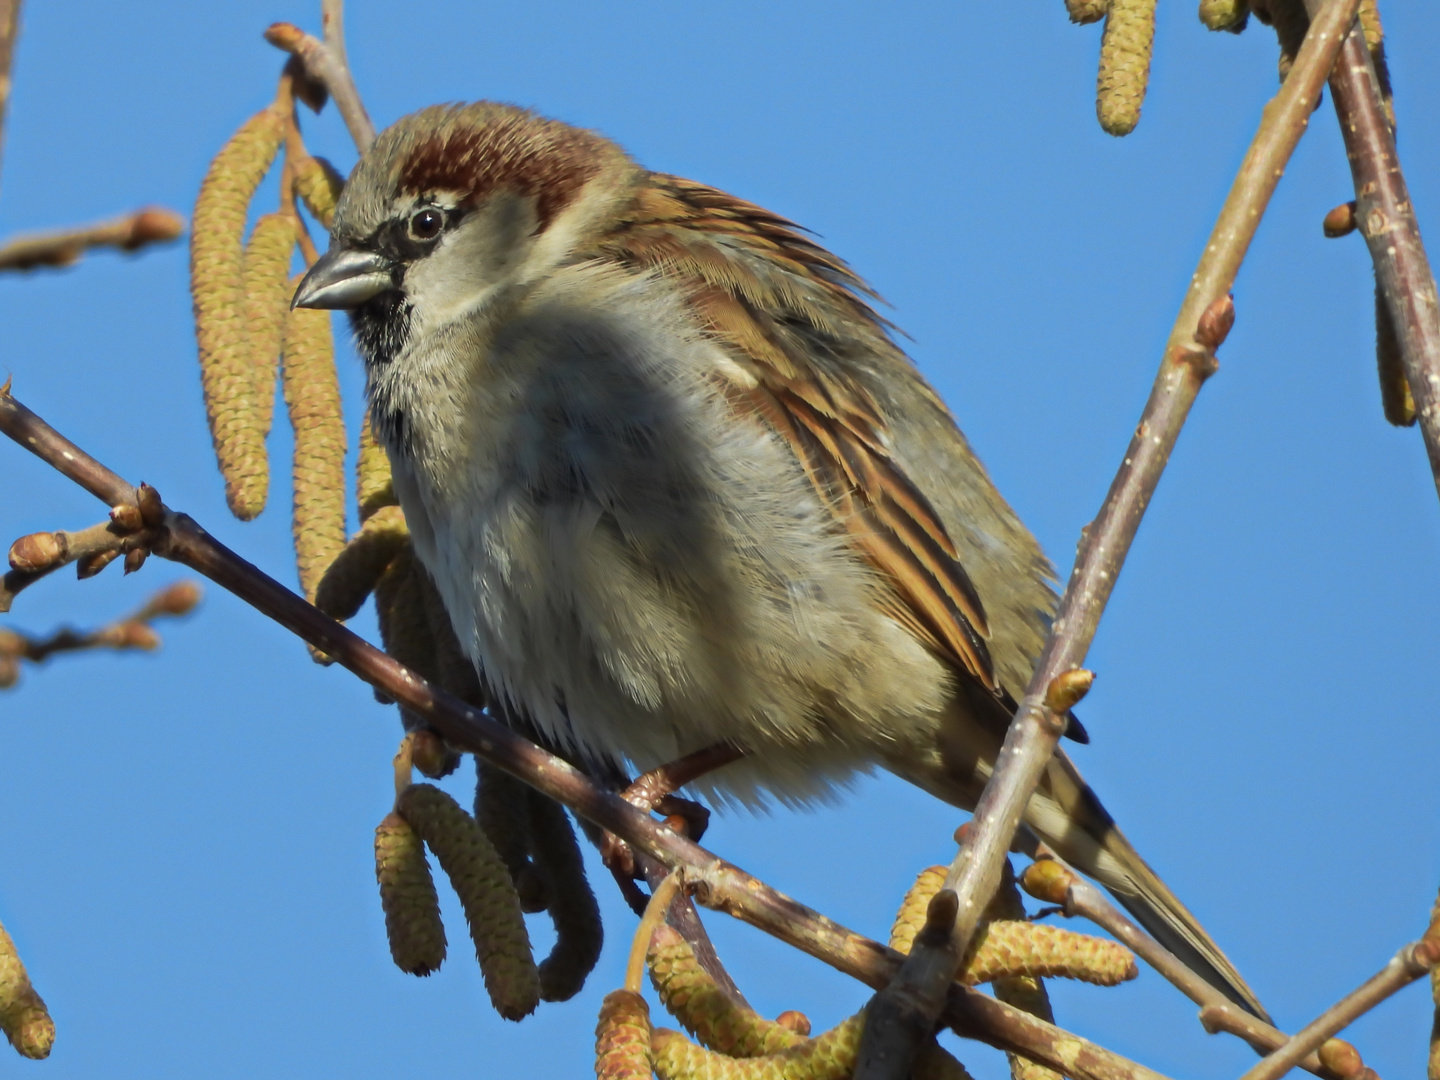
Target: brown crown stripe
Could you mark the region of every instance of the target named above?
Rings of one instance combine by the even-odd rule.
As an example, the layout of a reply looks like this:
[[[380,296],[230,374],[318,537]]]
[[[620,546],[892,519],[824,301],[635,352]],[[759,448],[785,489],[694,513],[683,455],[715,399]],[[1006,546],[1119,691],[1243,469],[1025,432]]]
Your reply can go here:
[[[600,139],[588,132],[559,124],[538,121],[529,115],[497,118],[481,127],[443,131],[418,146],[404,165],[400,182],[405,192],[456,191],[465,193],[465,202],[473,204],[498,191],[511,190],[536,199],[537,231],[545,229],[554,218],[601,169]]]

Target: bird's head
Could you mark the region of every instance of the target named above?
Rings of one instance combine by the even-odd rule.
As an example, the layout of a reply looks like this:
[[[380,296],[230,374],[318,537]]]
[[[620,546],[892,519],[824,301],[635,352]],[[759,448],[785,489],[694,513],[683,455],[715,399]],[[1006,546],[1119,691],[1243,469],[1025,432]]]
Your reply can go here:
[[[382,132],[352,171],[337,206],[329,250],[306,274],[294,296],[293,306],[351,310],[363,345],[368,336],[386,347],[367,351],[394,355],[408,338],[461,317],[498,291],[542,278],[592,243],[627,202],[641,173],[620,148],[601,136],[510,106],[484,102],[461,106],[435,106],[410,115]]]

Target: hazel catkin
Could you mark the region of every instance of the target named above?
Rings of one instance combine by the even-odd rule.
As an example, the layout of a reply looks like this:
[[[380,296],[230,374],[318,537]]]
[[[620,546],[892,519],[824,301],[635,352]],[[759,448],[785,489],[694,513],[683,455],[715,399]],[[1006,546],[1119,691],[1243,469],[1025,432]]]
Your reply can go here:
[[[1102,129],[1111,135],[1122,136],[1130,133],[1138,123],[1147,87],[1155,25],[1154,21],[1156,0],[1111,0],[1102,37],[1097,85],[1097,113]]]
[[[345,464],[346,442],[328,311],[297,308],[289,312],[285,327],[282,363],[282,382],[287,409],[294,431],[293,487],[294,493],[292,526],[299,576],[304,594],[311,600],[325,570],[345,546]]]
[[[506,1019],[518,1020],[535,1010],[540,998],[540,982],[519,902],[504,864],[476,822],[448,794],[430,784],[415,784],[405,789],[397,800],[396,811],[410,823],[439,861],[461,901],[489,997],[497,1011]]]
[[[207,416],[231,511],[242,520],[251,520],[264,508],[268,485],[268,464],[264,440],[271,404],[258,402],[243,317],[243,236],[249,202],[276,155],[285,135],[286,117],[278,107],[271,105],[247,121],[214,158],[200,189],[192,219],[191,242],[191,287]]]
[[[27,1058],[42,1059],[49,1055],[55,1038],[55,1028],[44,1002],[34,989],[13,942],[5,928],[0,925],[0,1028],[18,1053]]]
[[[447,945],[437,895],[421,839],[403,817],[393,812],[380,823],[375,836],[375,863],[390,950],[396,966],[412,975],[427,976],[440,967],[445,957]]]

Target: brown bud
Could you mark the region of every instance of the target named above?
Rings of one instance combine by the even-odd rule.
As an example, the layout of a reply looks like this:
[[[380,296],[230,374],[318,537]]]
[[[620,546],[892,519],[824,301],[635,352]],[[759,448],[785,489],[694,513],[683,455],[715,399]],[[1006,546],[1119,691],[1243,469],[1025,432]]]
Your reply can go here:
[[[1052,679],[1046,690],[1045,699],[1045,706],[1054,712],[1062,714],[1066,713],[1085,697],[1093,684],[1095,677],[1094,673],[1086,669],[1077,668],[1063,672]]]
[[[124,574],[128,575],[141,569],[148,557],[148,551],[143,548],[134,548],[126,552],[124,562]]]
[[[439,734],[427,729],[418,729],[410,733],[412,741],[412,765],[430,779],[438,779],[448,775],[458,766],[459,755]]]
[[[109,516],[117,531],[122,535],[139,531],[145,525],[138,506],[131,504],[120,504],[111,509]]]
[[[1356,213],[1356,202],[1352,201],[1338,205],[1326,214],[1322,223],[1322,229],[1325,236],[1329,238],[1338,238],[1349,234],[1357,228],[1358,224]]]
[[[137,491],[137,501],[140,514],[145,525],[152,527],[157,527],[163,523],[164,509],[162,500],[156,489],[147,484],[142,482]]]
[[[85,580],[98,574],[119,556],[120,552],[116,550],[104,550],[82,558],[77,561],[77,579]]]
[[[293,24],[285,22],[276,22],[266,29],[263,34],[264,40],[276,47],[284,51],[293,53],[298,49],[305,35],[301,29]]]
[[[1102,129],[1113,136],[1127,135],[1138,123],[1147,87],[1154,33],[1156,0],[1111,0],[1102,38],[1097,86],[1097,113]]]
[[[1225,341],[1235,322],[1235,308],[1232,294],[1226,294],[1210,303],[1200,317],[1195,334],[1195,340],[1209,351],[1216,351]]]
[[[607,994],[602,1003],[596,1030],[596,1062],[595,1069],[597,1080],[650,1080],[652,1074],[651,1057],[651,1029],[648,1005],[638,993],[621,989]]]
[[[154,651],[160,647],[161,640],[157,632],[145,623],[132,620],[128,620],[115,625],[116,648],[127,648]]]
[[[146,617],[165,616],[183,616],[193,610],[202,596],[200,586],[192,581],[178,581],[154,594],[146,604],[145,613]]]
[[[129,235],[120,245],[125,251],[133,251],[147,244],[172,241],[179,238],[185,231],[185,219],[173,210],[157,207],[147,207],[133,215],[129,222]]]
[[[1358,1076],[1365,1068],[1360,1055],[1353,1045],[1339,1038],[1330,1038],[1319,1047],[1318,1054],[1322,1066],[1346,1080]]]
[[[1050,903],[1062,905],[1066,903],[1070,886],[1075,879],[1071,871],[1053,859],[1039,859],[1030,865],[1020,877],[1020,885],[1028,893],[1037,899]]]
[[[809,1036],[812,1028],[809,1018],[801,1012],[794,1010],[787,1010],[776,1017],[775,1023],[792,1031],[801,1036]]]
[[[68,544],[65,533],[41,532],[24,536],[16,540],[9,549],[9,563],[12,569],[24,573],[44,572],[64,563],[68,553]]]

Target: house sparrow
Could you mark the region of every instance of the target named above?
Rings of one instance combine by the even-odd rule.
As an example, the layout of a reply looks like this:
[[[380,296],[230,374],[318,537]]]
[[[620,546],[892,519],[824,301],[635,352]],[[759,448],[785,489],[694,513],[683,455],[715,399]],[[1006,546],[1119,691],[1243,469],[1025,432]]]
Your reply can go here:
[[[386,448],[417,554],[437,584],[459,640],[497,698],[554,742],[597,762],[625,760],[644,769],[728,740],[748,755],[702,779],[700,787],[738,801],[809,802],[877,763],[960,808],[974,809],[1041,646],[1056,602],[1051,564],[991,482],[949,413],[869,305],[876,295],[841,261],[780,216],[705,185],[641,168],[609,139],[505,105],[482,103],[422,109],[381,134],[354,169],[338,202],[329,249],[299,285],[296,306],[348,309],[367,372],[372,425]],[[1238,1003],[1262,1015],[1260,1004],[1210,937],[1132,848],[1063,752],[1057,752],[1025,815],[1030,830],[1071,863],[1100,880],[1163,943]]]

